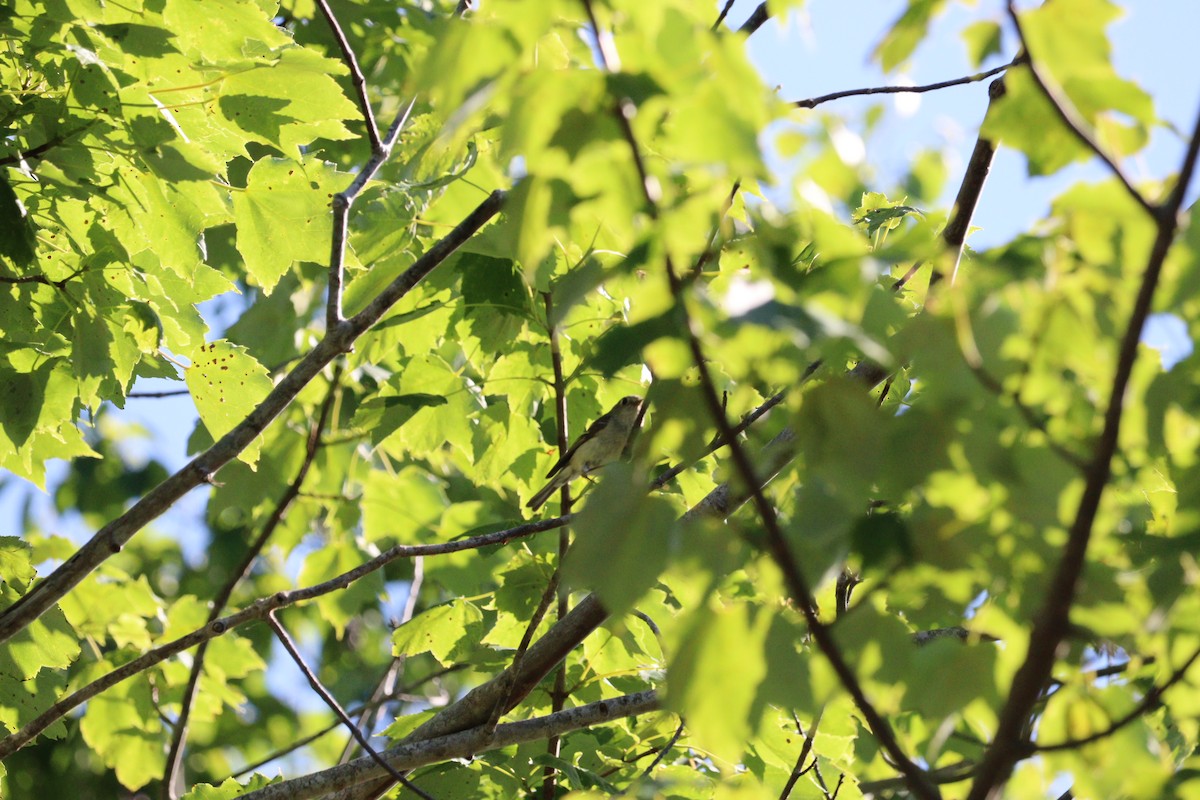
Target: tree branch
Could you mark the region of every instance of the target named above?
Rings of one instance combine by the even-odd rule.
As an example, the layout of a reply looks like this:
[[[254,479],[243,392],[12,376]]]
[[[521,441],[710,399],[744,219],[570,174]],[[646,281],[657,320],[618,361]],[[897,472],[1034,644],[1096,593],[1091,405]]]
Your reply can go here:
[[[105,526],[67,560],[0,615],[0,642],[6,641],[39,617],[99,565],[116,553],[142,528],[169,508],[190,490],[211,479],[217,470],[231,460],[256,438],[329,363],[352,347],[353,343],[379,320],[395,302],[401,298],[497,214],[505,203],[506,193],[496,190],[445,237],[434,244],[406,271],[398,277],[359,313],[326,332],[325,336],[271,391],[249,416],[208,449],[145,495],[127,511]]]
[[[1129,322],[1123,334],[1101,432],[1088,467],[1083,491],[1060,561],[1049,584],[1043,604],[1033,623],[1027,655],[1014,677],[992,743],[981,762],[968,800],[999,797],[1011,770],[1024,753],[1022,732],[1054,665],[1056,651],[1070,629],[1069,616],[1079,579],[1086,562],[1086,553],[1099,504],[1111,472],[1111,461],[1117,449],[1126,393],[1142,333],[1164,263],[1180,223],[1179,216],[1185,193],[1193,177],[1200,148],[1200,119],[1198,115],[1175,189],[1161,208],[1154,208],[1157,232],[1148,257]]]
[[[331,249],[326,319],[326,331],[334,331],[343,320],[342,305],[345,249],[348,237],[348,227],[349,211],[353,201],[390,155],[393,147],[416,102],[415,98],[397,114],[385,138],[381,143],[372,120],[367,123],[372,134],[372,156],[346,190],[335,194],[332,201],[333,211],[333,232],[331,238]]]
[[[853,96],[865,96],[883,94],[921,94],[961,85],[979,82],[1006,71],[1012,67],[1024,63],[1027,58],[1023,55],[1018,55],[1006,64],[979,73],[920,86],[882,86],[839,91],[811,98],[794,101],[793,105],[800,108],[811,109],[828,102]]]
[[[321,683],[305,662],[288,633],[272,610],[267,615],[267,620],[276,636],[296,665],[304,675],[310,686],[348,729],[353,737],[368,755],[368,757],[382,768],[395,780],[424,800],[433,800],[433,798],[413,784],[404,776],[391,767],[370,745],[367,739],[328,690]]]
[[[366,80],[355,55],[339,23],[326,0],[314,0],[329,26],[340,49],[351,75],[351,80],[355,90],[366,126],[372,153],[377,154],[384,150],[384,144],[380,138],[374,115],[367,94]]]
[[[483,726],[399,745],[380,754],[397,772],[460,758],[470,758],[483,752],[559,735],[628,717],[660,710],[657,694],[653,691],[644,691],[569,709],[541,717],[504,724],[492,729]],[[294,779],[283,781],[243,795],[241,800],[311,800],[379,778],[382,771],[370,758],[361,758],[352,762]]]
[[[1189,670],[1200,657],[1200,648],[1192,653],[1190,657],[1161,684],[1154,685],[1133,708],[1113,722],[1104,730],[1079,738],[1051,744],[1029,743],[1030,752],[1049,752],[1075,749],[1111,736],[1159,705],[1163,696],[1173,686],[1183,680]]]

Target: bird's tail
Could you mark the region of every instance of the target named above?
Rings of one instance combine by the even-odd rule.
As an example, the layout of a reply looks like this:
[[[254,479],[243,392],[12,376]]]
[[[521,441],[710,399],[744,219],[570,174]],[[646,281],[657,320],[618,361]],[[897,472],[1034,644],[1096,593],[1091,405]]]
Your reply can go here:
[[[553,494],[557,490],[561,487],[562,484],[556,475],[556,479],[552,480],[542,489],[533,496],[527,503],[527,507],[535,511],[539,509]]]

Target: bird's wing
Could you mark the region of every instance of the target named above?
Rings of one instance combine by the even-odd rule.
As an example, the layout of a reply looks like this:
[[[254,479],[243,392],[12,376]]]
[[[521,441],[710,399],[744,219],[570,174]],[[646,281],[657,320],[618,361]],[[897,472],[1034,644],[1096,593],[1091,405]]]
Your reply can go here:
[[[613,413],[610,411],[595,420],[587,429],[567,450],[551,468],[545,476],[549,478],[559,471],[569,462],[581,445],[588,441],[596,435],[597,430],[605,424]]]

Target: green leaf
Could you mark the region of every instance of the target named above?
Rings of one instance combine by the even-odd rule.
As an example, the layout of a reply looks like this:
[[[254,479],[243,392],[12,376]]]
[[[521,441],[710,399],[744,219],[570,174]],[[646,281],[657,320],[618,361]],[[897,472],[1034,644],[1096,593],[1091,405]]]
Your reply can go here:
[[[392,637],[394,655],[413,655],[428,652],[444,666],[467,657],[472,654],[483,634],[483,614],[476,605],[466,600],[457,599],[421,613],[395,630]]]
[[[891,71],[908,59],[926,36],[931,20],[941,12],[946,0],[909,0],[907,8],[876,47],[873,56],[878,59],[884,71]]]
[[[214,440],[218,440],[246,418],[271,390],[272,382],[267,372],[244,348],[221,339],[201,346],[192,353],[192,365],[185,370],[185,381],[203,423]],[[253,468],[257,463],[261,446],[261,437],[257,437],[237,457]]]
[[[8,259],[19,268],[29,267],[34,263],[36,242],[33,224],[25,212],[6,177],[0,175],[0,256]]]
[[[750,712],[760,683],[766,672],[763,648],[772,615],[763,611],[752,617],[747,605],[738,604],[723,608],[704,607],[689,613],[681,639],[673,651],[669,667],[665,705],[686,717],[690,734],[717,757],[732,763],[740,762],[751,732]]]
[[[43,669],[64,669],[74,662],[80,653],[78,634],[67,621],[61,609],[55,606],[11,638],[0,651],[0,675],[20,681],[27,681],[38,676]],[[17,600],[17,594],[7,581],[0,589],[0,601],[6,609]]]
[[[246,269],[268,294],[287,270],[300,261],[328,264],[332,229],[331,200],[333,194],[344,189],[347,181],[332,165],[310,158],[299,161],[275,158],[262,158],[248,172],[246,189],[233,193],[233,206],[238,219],[236,245],[245,260]]]
[[[644,479],[627,464],[613,464],[602,470],[599,485],[586,498],[584,508],[576,520],[577,536],[564,565],[565,577],[569,584],[589,588],[595,591],[611,614],[621,615],[655,584],[666,565],[677,511],[671,503],[660,497],[644,497]]]
[[[428,394],[409,394],[393,396],[374,397],[359,406],[352,421],[353,426],[367,431],[374,446],[378,446],[381,442],[410,420],[416,412],[423,408],[445,405],[446,401],[444,397]]]
[[[990,56],[1002,53],[1002,28],[999,23],[991,20],[981,20],[965,27],[961,33],[967,47],[968,57],[973,67],[978,68]]]

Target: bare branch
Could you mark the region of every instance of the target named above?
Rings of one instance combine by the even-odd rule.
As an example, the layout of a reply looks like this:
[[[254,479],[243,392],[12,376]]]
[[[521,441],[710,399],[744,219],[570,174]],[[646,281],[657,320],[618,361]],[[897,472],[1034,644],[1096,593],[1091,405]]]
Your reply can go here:
[[[357,95],[366,126],[372,153],[376,154],[383,151],[383,143],[380,138],[374,115],[367,94],[366,80],[355,55],[339,23],[326,0],[314,0],[327,22],[342,53],[343,58],[351,74],[351,79]]]
[[[1018,55],[1008,63],[979,73],[920,86],[882,86],[838,91],[812,98],[794,101],[793,105],[800,108],[811,109],[828,102],[853,96],[865,96],[883,94],[919,94],[982,81],[1003,72],[1025,61],[1024,55]]]

